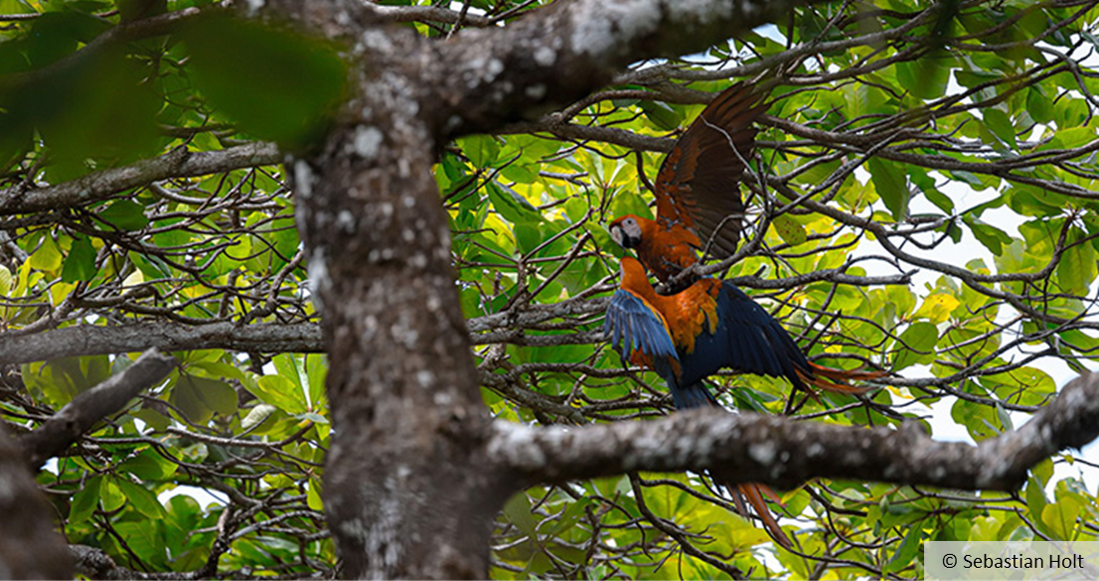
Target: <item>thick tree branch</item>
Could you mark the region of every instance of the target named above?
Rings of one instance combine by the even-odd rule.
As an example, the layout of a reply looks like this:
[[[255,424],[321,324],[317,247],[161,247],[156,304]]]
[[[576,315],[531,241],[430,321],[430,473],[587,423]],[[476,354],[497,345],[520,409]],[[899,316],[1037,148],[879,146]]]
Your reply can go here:
[[[432,93],[422,106],[437,134],[449,137],[465,134],[492,131],[515,121],[536,119],[554,107],[574,101],[612,80],[626,66],[641,59],[690,53],[788,14],[795,1],[758,2],[750,0],[707,0],[688,2],[673,0],[582,0],[558,3],[515,22],[504,29],[466,29],[445,45],[433,45],[436,60],[426,72],[432,79]]]
[[[182,148],[153,159],[143,160],[129,166],[97,171],[77,179],[52,186],[30,189],[20,186],[0,190],[0,215],[11,215],[47,211],[103,200],[128,189],[144,186],[155,181],[198,176],[280,162],[282,157],[273,143],[257,142],[212,152],[192,152]]]
[[[934,442],[913,423],[895,431],[884,428],[857,428],[752,414],[735,415],[712,409],[676,413],[670,417],[648,422],[625,422],[576,428],[532,428],[497,420],[488,455],[502,467],[515,473],[523,484],[593,478],[640,470],[654,471],[719,470],[723,478],[738,482],[762,482],[790,488],[816,476],[973,490],[982,489],[1014,490],[1024,482],[1030,466],[1066,448],[1079,448],[1099,436],[1099,374],[1088,374],[1069,382],[1058,398],[1018,430],[977,444]]]
[[[83,325],[58,329],[41,333],[5,337],[0,347],[0,364],[11,364],[54,359],[63,357],[132,352],[154,348],[166,351],[205,349],[227,349],[244,352],[322,352],[323,348],[319,327],[315,324],[303,323],[286,325],[268,324],[236,325],[228,322],[194,326],[164,321],[152,321],[119,326],[101,326]]]
[[[197,570],[181,572],[144,572],[118,565],[108,553],[100,548],[79,544],[68,545],[69,554],[74,562],[76,573],[89,579],[110,581],[119,580],[193,580],[210,578],[217,574],[216,559],[207,559],[206,563]],[[228,545],[215,546],[213,551],[218,551],[217,556],[229,549]],[[238,572],[221,571],[220,574],[226,577],[243,576]]]
[[[491,18],[433,6],[392,6],[380,5],[373,8],[379,16],[395,22],[435,22],[449,24],[460,24],[478,27],[488,27],[493,25],[495,20]]]
[[[85,545],[69,545],[69,551],[75,563],[75,568],[77,573],[89,579],[104,580],[145,579],[150,577],[138,571],[118,566],[112,558],[102,549]]]
[[[37,467],[46,460],[62,452],[95,424],[107,416],[120,410],[137,395],[164,379],[177,363],[175,359],[153,349],[147,351],[125,370],[77,396],[43,424],[20,440],[30,466]]]

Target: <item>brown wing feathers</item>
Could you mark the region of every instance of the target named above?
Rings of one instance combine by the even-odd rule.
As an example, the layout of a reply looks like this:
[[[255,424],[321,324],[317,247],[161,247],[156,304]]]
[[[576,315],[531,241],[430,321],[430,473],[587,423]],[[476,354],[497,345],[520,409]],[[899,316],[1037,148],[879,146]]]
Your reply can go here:
[[[694,230],[704,246],[714,237],[709,256],[722,258],[732,254],[739,240],[743,207],[739,186],[747,162],[752,156],[756,130],[751,125],[766,108],[762,95],[755,92],[753,86],[741,82],[720,93],[703,111],[683,135],[660,169],[657,181],[658,209],[662,219],[671,218]],[[671,199],[660,200],[661,194]],[[676,215],[665,216],[666,211]],[[713,235],[720,228],[719,235]]]

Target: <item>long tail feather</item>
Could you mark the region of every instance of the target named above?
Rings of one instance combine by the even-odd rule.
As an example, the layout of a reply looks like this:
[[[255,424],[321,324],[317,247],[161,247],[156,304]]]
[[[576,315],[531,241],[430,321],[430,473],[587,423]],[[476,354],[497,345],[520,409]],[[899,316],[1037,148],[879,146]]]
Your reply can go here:
[[[777,500],[777,496],[768,486],[761,484],[747,483],[738,485],[734,488],[727,487],[732,495],[738,512],[743,516],[747,517],[748,513],[745,501],[750,504],[755,513],[760,517],[773,540],[789,550],[793,547],[791,542],[771,512],[764,498],[764,494]]]
[[[734,485],[726,484],[716,477],[715,482],[725,488],[731,496],[738,513],[746,518],[750,514],[746,502],[761,519],[766,529],[773,540],[788,549],[792,549],[792,543],[780,526],[764,499],[764,494],[780,504],[778,496],[765,484],[749,483]],[[678,409],[700,408],[709,406],[722,407],[701,381],[682,387],[671,377],[668,384]]]
[[[878,371],[848,370],[837,369],[819,365],[810,362],[809,365],[813,375],[809,376],[799,370],[797,375],[806,383],[825,391],[847,394],[863,394],[874,388],[868,386],[854,386],[847,382],[854,381],[864,381],[876,379],[887,376],[888,372]]]

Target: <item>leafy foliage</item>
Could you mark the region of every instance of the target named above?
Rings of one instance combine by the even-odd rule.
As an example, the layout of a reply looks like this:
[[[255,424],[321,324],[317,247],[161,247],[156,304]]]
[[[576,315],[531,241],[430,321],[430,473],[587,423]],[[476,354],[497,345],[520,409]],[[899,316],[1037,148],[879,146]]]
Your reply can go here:
[[[612,87],[521,134],[466,136],[445,149],[434,174],[450,217],[462,308],[473,329],[486,406],[496,418],[542,424],[635,421],[672,411],[656,375],[628,369],[598,339],[601,309],[622,255],[601,224],[624,213],[652,216],[646,186],[662,159],[638,137],[671,138],[700,111],[705,96],[759,70],[762,61],[778,79],[746,196],[752,209],[744,259],[710,269],[739,283],[781,320],[815,361],[838,367],[870,366],[897,373],[866,400],[832,394],[805,400],[776,380],[727,373],[712,383],[727,408],[854,425],[930,424],[931,405],[944,410],[975,441],[1009,430],[1053,396],[1066,368],[1085,369],[1098,344],[1094,311],[1097,242],[1094,29],[1099,13],[1090,3],[980,2],[962,5],[890,0],[879,8],[841,2],[800,8],[790,29],[763,29],[686,59],[639,64]],[[329,43],[232,21],[202,19],[140,37],[94,43],[121,24],[112,1],[53,3],[0,0],[0,124],[0,321],[10,338],[151,323],[150,333],[266,324],[291,330],[315,324],[288,188],[277,156],[164,176],[138,168],[139,180],[64,200],[46,211],[19,207],[20,193],[73,183],[92,172],[185,151],[221,155],[258,137],[305,149],[344,95],[344,66]],[[333,574],[336,558],[321,515],[320,480],[329,431],[323,384],[327,364],[307,337],[227,349],[203,334],[179,342],[179,370],[39,474],[72,543],[97,546],[133,570],[232,576]],[[796,577],[921,576],[922,543],[929,540],[1047,538],[1093,540],[1099,528],[1097,492],[1070,470],[1080,457],[1066,453],[1036,468],[1021,493],[935,491],[864,482],[820,481],[781,494],[784,526],[797,534],[797,552],[777,549],[698,474],[636,474],[531,490],[512,499],[498,519],[493,558],[495,577],[723,578],[747,573]],[[93,342],[44,361],[21,360],[4,368],[0,413],[9,424],[29,430],[80,393],[129,364],[134,355],[117,355]],[[540,3],[472,1],[463,26],[509,23]],[[444,37],[453,25],[426,17],[406,25],[429,37]],[[623,130],[597,140],[593,127]],[[204,3],[177,0],[172,12]]]

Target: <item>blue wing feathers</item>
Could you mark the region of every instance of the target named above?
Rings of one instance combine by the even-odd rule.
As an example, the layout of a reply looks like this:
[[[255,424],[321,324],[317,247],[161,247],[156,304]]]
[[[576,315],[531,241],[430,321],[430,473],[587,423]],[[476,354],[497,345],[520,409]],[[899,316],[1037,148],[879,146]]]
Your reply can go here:
[[[798,373],[811,378],[812,372],[801,349],[785,330],[768,312],[732,283],[724,282],[717,298],[717,329],[712,335],[705,329],[695,340],[695,349],[690,352],[677,352],[664,320],[658,311],[641,297],[622,289],[615,292],[608,306],[604,324],[604,333],[626,365],[636,351],[647,355],[657,373],[667,382],[677,409],[718,405],[702,380],[726,367],[747,373],[775,377],[786,377],[797,389],[807,388]],[[679,362],[679,373],[673,371],[673,361]]]
[[[611,339],[612,347],[620,354],[624,361],[628,361],[636,350],[655,360],[678,360],[678,355],[661,316],[644,300],[627,291],[619,290],[612,296],[604,322],[604,334]]]
[[[807,375],[811,375],[809,364],[800,348],[789,335],[769,313],[733,284],[725,281],[718,299],[718,308],[722,315],[722,323],[728,326],[728,333],[742,336],[740,354],[751,354],[742,367],[734,362],[731,366],[750,373],[786,377],[797,387],[805,387],[797,374],[798,370]],[[737,360],[737,355],[734,351],[732,358]]]
[[[724,282],[717,299],[718,326],[715,335],[704,331],[696,340],[694,352],[679,354],[682,366],[681,385],[691,386],[724,367],[752,374],[787,378],[797,387],[805,387],[797,372],[811,375],[808,363],[799,347],[781,326],[768,312],[732,283]]]

